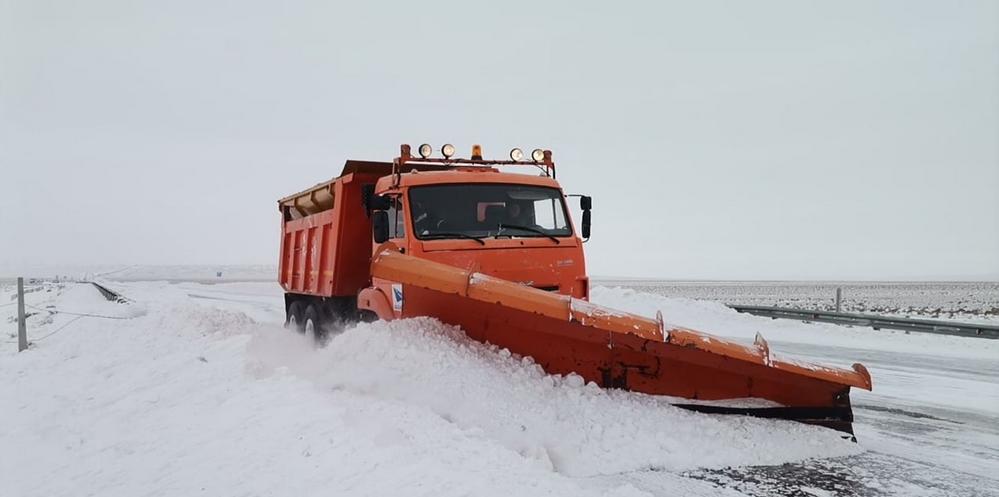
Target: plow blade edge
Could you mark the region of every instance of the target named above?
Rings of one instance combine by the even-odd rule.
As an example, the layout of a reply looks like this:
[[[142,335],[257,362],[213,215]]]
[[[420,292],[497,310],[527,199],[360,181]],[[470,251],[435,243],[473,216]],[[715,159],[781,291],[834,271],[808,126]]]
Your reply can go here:
[[[462,328],[471,339],[491,343],[532,358],[550,374],[575,373],[606,388],[619,388],[648,394],[680,397],[675,404],[698,411],[784,418],[817,424],[852,433],[852,414],[849,395],[851,386],[871,390],[871,378],[865,367],[855,363],[851,369],[822,366],[772,355],[765,340],[758,335],[753,345],[745,345],[694,330],[665,324],[660,315],[654,319],[596,306],[584,300],[537,289],[452,266],[404,255],[389,245],[377,251],[371,267],[374,279],[402,285],[404,297],[401,312],[402,317],[429,316]],[[765,406],[740,399],[767,399]]]

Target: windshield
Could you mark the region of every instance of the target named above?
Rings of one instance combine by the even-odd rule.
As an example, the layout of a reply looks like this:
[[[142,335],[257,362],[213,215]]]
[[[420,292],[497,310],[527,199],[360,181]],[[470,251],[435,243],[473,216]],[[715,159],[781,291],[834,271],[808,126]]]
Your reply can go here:
[[[572,235],[561,192],[554,188],[506,184],[454,184],[416,187],[408,191],[415,235],[421,239],[447,238],[520,237],[563,237]]]

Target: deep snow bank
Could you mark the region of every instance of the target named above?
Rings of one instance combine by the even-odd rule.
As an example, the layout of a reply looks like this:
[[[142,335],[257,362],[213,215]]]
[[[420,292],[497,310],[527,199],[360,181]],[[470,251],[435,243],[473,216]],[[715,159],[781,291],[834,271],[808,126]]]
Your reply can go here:
[[[288,366],[294,374],[308,378],[325,388],[425,407],[445,420],[494,441],[563,474],[587,476],[653,468],[675,471],[692,468],[755,464],[775,464],[812,457],[843,455],[859,451],[858,445],[842,440],[837,432],[792,422],[694,413],[671,406],[661,398],[628,392],[604,390],[591,383],[585,386],[580,376],[549,376],[530,359],[467,339],[460,330],[431,319],[411,319],[388,323],[363,324],[334,338],[323,350],[305,351],[286,337],[272,334],[256,334],[248,347],[252,356],[259,358],[263,367]]]
[[[484,436],[459,427],[424,408],[394,400],[320,389],[282,369],[261,371],[245,356],[249,335],[281,337],[281,344],[299,345],[298,353],[316,355],[301,338],[276,326],[252,323],[244,314],[201,304],[163,288],[161,301],[147,300],[148,315],[129,320],[81,319],[65,331],[19,355],[6,347],[0,354],[0,465],[5,469],[3,495],[32,496],[69,495],[129,496],[134,495],[493,495],[643,495],[625,482],[594,488],[555,473]],[[81,286],[66,293],[67,302],[83,303],[72,293],[89,291]],[[60,308],[60,298],[54,295],[50,304]],[[144,296],[151,297],[156,289],[148,288]]]
[[[585,386],[579,378],[548,376],[529,360],[466,339],[458,330],[428,319],[362,325],[335,338],[326,348],[316,349],[302,337],[273,324],[261,324],[248,316],[280,316],[280,299],[270,303],[213,287],[212,294],[166,283],[142,283],[118,288],[135,301],[132,307],[106,303],[86,284],[32,296],[38,307],[134,317],[130,319],[83,318],[21,355],[4,348],[0,359],[0,467],[20,469],[4,479],[4,492],[13,495],[329,495],[639,495],[626,472],[655,468],[657,481],[686,495],[733,494],[678,475],[683,468],[772,463],[856,452],[859,446],[841,440],[835,432],[789,422],[703,415],[675,409],[652,397]],[[42,335],[76,317],[58,313],[48,321],[31,322],[29,336]]]

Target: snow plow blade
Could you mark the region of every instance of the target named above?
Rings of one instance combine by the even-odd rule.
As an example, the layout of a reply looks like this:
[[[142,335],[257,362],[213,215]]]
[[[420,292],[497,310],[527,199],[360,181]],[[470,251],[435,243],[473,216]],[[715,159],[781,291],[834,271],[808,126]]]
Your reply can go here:
[[[684,408],[713,413],[727,413],[791,419],[832,428],[851,434],[853,417],[849,394],[851,386],[871,390],[871,378],[865,367],[857,363],[850,369],[822,366],[774,356],[760,335],[751,347],[685,328],[664,324],[661,315],[653,319],[597,306],[581,299],[537,289],[472,271],[402,254],[388,243],[376,251],[370,270],[377,286],[392,283],[402,286],[396,309],[404,317],[429,316],[462,328],[470,338],[504,347],[517,354],[531,357],[550,374],[574,373],[605,388],[619,388],[648,394],[678,397],[669,401]]]

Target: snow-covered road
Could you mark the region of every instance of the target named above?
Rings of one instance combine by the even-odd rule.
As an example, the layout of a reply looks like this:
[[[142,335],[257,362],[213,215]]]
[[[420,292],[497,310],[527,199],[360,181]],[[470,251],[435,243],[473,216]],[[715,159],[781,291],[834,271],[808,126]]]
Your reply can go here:
[[[546,376],[531,361],[463,339],[459,331],[428,319],[362,325],[335,338],[327,348],[316,350],[300,337],[281,328],[283,309],[280,288],[271,283],[202,284],[198,283],[132,282],[110,284],[134,301],[129,306],[107,302],[88,284],[49,285],[27,297],[35,315],[28,321],[35,346],[21,355],[6,341],[0,354],[0,476],[8,495],[302,495],[999,495],[999,342],[814,325],[746,316],[709,302],[665,298],[618,289],[594,289],[595,302],[651,316],[659,308],[672,323],[747,340],[762,331],[776,352],[837,364],[866,363],[875,379],[875,392],[854,392],[858,445],[840,440],[834,432],[790,422],[707,415],[679,410],[652,397],[585,386],[579,378]],[[53,314],[38,309],[94,314],[116,319]],[[0,307],[0,322],[11,323],[12,306]]]

